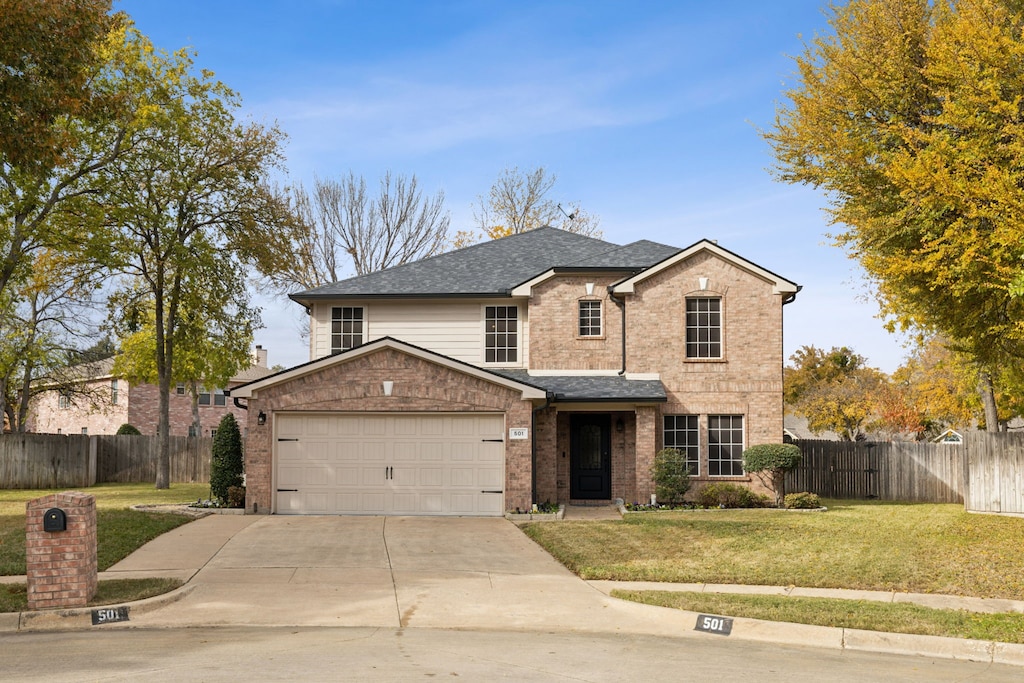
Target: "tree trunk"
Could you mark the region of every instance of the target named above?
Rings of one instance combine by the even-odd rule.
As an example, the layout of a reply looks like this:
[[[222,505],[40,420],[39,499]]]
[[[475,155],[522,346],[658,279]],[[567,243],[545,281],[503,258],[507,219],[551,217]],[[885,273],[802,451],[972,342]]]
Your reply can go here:
[[[169,402],[170,390],[169,373],[160,373],[159,384],[158,446],[156,489],[166,489],[170,487],[169,429]]]
[[[194,436],[198,437],[202,437],[201,421],[198,398],[198,387],[196,381],[191,381],[189,389],[192,413],[192,424]]]
[[[772,476],[773,488],[775,493],[776,503],[776,507],[781,508],[785,507],[785,470],[772,470]]]
[[[987,371],[982,371],[979,375],[979,391],[984,410],[986,429],[987,432],[994,433],[999,432],[999,421],[993,383],[991,377]]]

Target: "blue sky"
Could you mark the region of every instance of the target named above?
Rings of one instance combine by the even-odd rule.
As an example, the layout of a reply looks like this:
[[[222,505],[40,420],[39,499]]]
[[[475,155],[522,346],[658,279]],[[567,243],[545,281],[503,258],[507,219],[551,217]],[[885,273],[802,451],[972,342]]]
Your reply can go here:
[[[373,185],[384,172],[415,174],[428,192],[444,190],[454,229],[472,228],[473,205],[506,167],[544,167],[558,177],[551,197],[564,203],[575,202],[600,217],[605,239],[619,244],[642,238],[684,247],[705,237],[803,286],[803,292],[785,310],[785,357],[802,345],[851,346],[883,371],[892,372],[906,354],[899,339],[885,332],[857,265],[830,244],[822,194],[773,181],[768,170],[774,162],[757,129],[769,127],[803,39],[827,28],[821,4],[813,0],[779,0],[775,2],[534,1],[204,0],[121,0],[117,4],[157,46],[170,50],[191,45],[198,53],[196,61],[242,95],[245,113],[262,122],[277,122],[288,135],[287,168],[291,180],[309,182],[314,175],[337,176],[352,170]],[[308,360],[308,348],[298,333],[305,323],[299,306],[283,299],[262,299],[265,327],[255,339],[270,351],[270,363],[289,366]]]

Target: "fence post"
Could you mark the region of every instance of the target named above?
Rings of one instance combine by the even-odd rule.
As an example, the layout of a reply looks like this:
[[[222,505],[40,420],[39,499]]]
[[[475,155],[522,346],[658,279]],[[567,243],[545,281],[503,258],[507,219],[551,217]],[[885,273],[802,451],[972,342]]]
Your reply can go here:
[[[98,441],[98,437],[94,435],[89,437],[89,456],[87,474],[87,481],[85,485],[88,487],[94,486],[97,482],[97,463]]]

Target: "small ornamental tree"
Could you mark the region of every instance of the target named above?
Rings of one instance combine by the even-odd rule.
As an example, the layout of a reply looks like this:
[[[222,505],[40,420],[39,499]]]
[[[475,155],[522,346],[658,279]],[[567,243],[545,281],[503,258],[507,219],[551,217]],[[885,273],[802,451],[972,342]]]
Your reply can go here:
[[[129,423],[123,423],[119,428],[116,433],[116,435],[141,435],[140,430],[133,425]]]
[[[210,484],[212,498],[224,504],[228,502],[229,488],[242,486],[243,461],[241,437],[237,422],[234,416],[228,412],[221,420],[213,439]]]
[[[677,449],[669,448],[659,451],[655,456],[654,463],[652,469],[652,477],[655,484],[655,494],[658,502],[670,505],[677,505],[683,503],[684,496],[690,487],[689,470],[685,454]]]
[[[800,448],[793,444],[760,444],[747,449],[742,453],[744,470],[749,473],[765,473],[771,478],[771,485],[775,494],[777,507],[784,508],[785,490],[785,474],[799,465],[802,458]]]

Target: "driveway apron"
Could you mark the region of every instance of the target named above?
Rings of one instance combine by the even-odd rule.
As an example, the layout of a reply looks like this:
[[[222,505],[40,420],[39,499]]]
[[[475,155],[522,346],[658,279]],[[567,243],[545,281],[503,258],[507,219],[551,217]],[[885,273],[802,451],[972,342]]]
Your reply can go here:
[[[634,630],[646,621],[645,632],[653,626],[641,606],[610,599],[569,572],[507,520],[477,518],[370,517],[353,516],[267,516],[240,528],[193,577],[191,591],[176,603],[132,618],[133,626],[165,626],[217,624],[461,628],[516,629],[552,628],[589,631]],[[662,622],[653,632],[673,632],[685,625]]]

